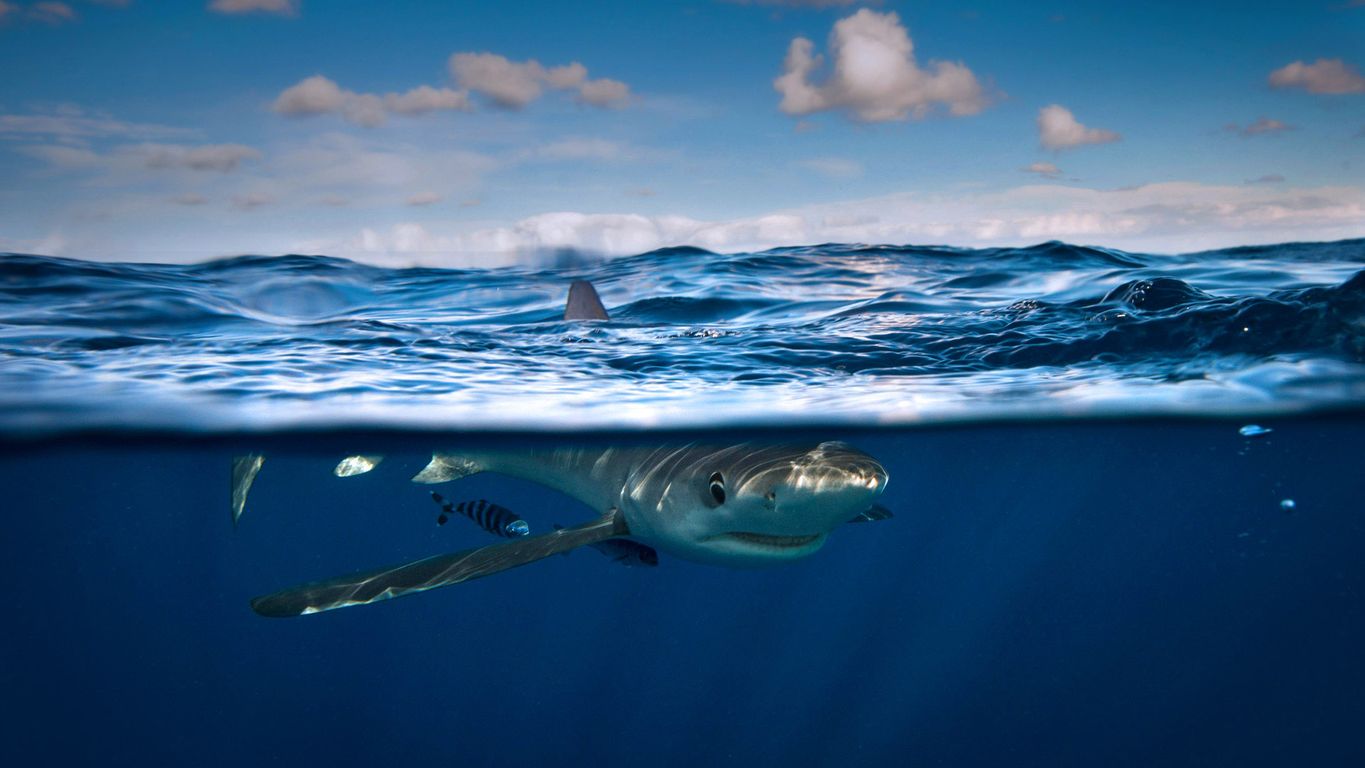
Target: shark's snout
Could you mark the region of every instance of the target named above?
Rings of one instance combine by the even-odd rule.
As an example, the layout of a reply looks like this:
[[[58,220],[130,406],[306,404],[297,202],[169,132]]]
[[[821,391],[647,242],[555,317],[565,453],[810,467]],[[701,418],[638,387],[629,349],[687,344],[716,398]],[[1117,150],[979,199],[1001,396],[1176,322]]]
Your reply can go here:
[[[887,471],[872,457],[841,443],[824,443],[812,449],[771,456],[734,479],[738,481],[724,503],[694,519],[695,541],[710,559],[722,559],[730,564],[769,565],[808,556],[819,549],[831,531],[869,511],[887,485]]]

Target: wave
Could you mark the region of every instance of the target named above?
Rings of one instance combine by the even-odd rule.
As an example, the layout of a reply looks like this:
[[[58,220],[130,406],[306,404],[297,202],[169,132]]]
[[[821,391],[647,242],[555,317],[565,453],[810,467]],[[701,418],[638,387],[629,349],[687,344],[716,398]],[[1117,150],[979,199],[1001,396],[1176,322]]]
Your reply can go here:
[[[377,424],[443,429],[498,428],[566,429],[828,422],[863,424],[1022,415],[1063,418],[1104,413],[1217,414],[1352,407],[1365,400],[1365,240],[1236,248],[1178,256],[1143,254],[1050,242],[1024,248],[973,249],[828,243],[733,255],[678,247],[612,260],[496,270],[388,269],[325,256],[244,256],[193,265],[111,264],[0,253],[0,431],[68,431],[92,428],[259,429]],[[563,323],[565,287],[574,279],[592,279],[613,315],[611,323]]]

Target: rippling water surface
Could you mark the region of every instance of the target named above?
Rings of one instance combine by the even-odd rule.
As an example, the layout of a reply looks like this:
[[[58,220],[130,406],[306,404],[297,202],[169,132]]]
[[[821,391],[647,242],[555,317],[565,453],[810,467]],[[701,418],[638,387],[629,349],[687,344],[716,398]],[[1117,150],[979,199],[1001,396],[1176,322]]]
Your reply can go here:
[[[690,427],[721,423],[914,423],[998,416],[1295,411],[1357,403],[1365,398],[1365,240],[1243,248],[1175,256],[1138,254],[1052,242],[1018,249],[825,245],[725,255],[684,248],[543,269],[456,270],[379,268],[321,256],[242,257],[189,266],[93,263],[13,254],[0,255],[0,429],[57,433],[92,428],[195,430],[384,425],[441,429],[533,429]],[[576,278],[593,280],[612,315],[611,323],[562,321],[567,284]]]

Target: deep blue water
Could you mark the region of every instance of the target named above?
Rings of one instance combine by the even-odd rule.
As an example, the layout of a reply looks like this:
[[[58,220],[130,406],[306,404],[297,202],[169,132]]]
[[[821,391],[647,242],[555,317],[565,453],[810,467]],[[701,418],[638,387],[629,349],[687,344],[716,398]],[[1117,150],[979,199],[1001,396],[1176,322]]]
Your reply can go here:
[[[0,512],[4,512],[0,765],[376,765],[1358,765],[1365,761],[1365,374],[1365,240],[1158,257],[1054,244],[994,251],[827,246],[728,256],[679,249],[624,259],[505,271],[383,270],[320,257],[244,258],[198,266],[113,265],[0,255]],[[623,568],[589,549],[423,595],[288,620],[257,617],[248,600],[293,583],[485,544],[491,537],[461,519],[439,527],[426,488],[407,481],[437,449],[749,440],[847,440],[884,463],[891,520],[841,527],[815,556],[780,568],[735,571],[662,556],[659,568]],[[492,499],[524,515],[536,530],[588,520],[597,512],[527,481],[482,474],[440,488],[448,497]],[[569,279],[597,282],[613,322],[568,324],[557,318]],[[229,517],[229,460],[253,450],[268,456],[237,529]],[[330,473],[339,457],[364,451],[388,456],[373,473],[340,480]]]
[[[664,554],[658,569],[625,569],[586,549],[472,583],[366,606],[292,619],[264,619],[250,612],[248,598],[294,583],[482,544],[490,538],[471,524],[437,526],[425,489],[406,481],[428,455],[392,454],[374,473],[341,481],[329,473],[347,440],[305,451],[257,443],[270,455],[235,534],[227,510],[227,460],[239,446],[50,447],[0,455],[7,545],[0,572],[6,588],[0,760],[9,765],[461,764],[466,765],[1358,765],[1365,756],[1365,559],[1365,421],[1340,417],[1265,421],[1273,433],[1244,439],[1235,422],[1038,423],[850,435],[855,444],[883,460],[892,480],[883,499],[896,518],[841,529],[817,555],[793,565],[753,572],[690,564]],[[447,495],[498,500],[540,527],[591,517],[591,511],[527,482],[478,475],[443,488]]]

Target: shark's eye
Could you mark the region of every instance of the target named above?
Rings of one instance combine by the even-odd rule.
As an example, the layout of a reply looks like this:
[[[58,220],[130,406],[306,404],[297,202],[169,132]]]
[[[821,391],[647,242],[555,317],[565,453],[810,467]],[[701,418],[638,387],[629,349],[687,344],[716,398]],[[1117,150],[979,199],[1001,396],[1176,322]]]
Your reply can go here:
[[[709,488],[712,496],[718,504],[723,504],[726,499],[726,494],[723,476],[718,472],[712,474],[709,480]]]

